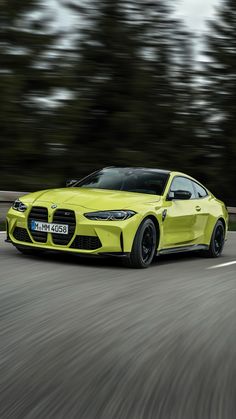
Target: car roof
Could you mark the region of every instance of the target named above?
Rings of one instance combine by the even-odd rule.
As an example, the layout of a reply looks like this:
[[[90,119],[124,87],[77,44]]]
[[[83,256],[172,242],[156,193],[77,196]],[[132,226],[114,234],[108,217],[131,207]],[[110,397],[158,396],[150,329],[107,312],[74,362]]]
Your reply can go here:
[[[134,170],[141,171],[147,171],[159,173],[168,175],[177,176],[186,177],[192,180],[201,184],[201,183],[191,176],[183,172],[172,170],[168,170],[156,168],[145,167],[141,167],[117,166],[108,166],[110,167],[106,167],[102,170],[109,169],[115,169],[127,171],[136,171]]]
[[[117,169],[127,171],[131,170],[133,171],[137,170],[138,171],[147,171],[159,173],[168,174],[172,173],[171,171],[167,170],[159,169],[155,168],[139,167],[125,167],[113,166],[109,166],[111,167],[106,167],[103,169]]]

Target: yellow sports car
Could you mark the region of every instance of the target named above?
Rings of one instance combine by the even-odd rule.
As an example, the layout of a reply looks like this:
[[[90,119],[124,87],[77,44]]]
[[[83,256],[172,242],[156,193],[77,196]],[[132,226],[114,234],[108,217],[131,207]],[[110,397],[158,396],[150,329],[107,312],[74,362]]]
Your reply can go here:
[[[79,181],[70,182],[70,187],[36,192],[26,195],[15,201],[7,216],[7,241],[12,243],[17,249],[26,254],[41,250],[48,250],[89,254],[121,256],[129,266],[136,268],[145,268],[150,265],[155,255],[191,251],[199,251],[204,255],[211,257],[219,257],[223,249],[228,227],[228,214],[224,203],[218,200],[203,186],[197,181],[189,176],[182,173],[154,169],[138,168],[119,168],[111,167],[98,171]]]

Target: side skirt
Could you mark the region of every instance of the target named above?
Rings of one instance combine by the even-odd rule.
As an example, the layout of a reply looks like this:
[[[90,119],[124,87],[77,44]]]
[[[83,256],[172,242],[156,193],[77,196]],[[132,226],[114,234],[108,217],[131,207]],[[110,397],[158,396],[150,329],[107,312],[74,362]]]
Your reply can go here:
[[[100,256],[111,257],[127,258],[130,256],[130,253],[126,252],[103,252],[99,253]]]
[[[178,247],[166,249],[163,249],[157,252],[157,255],[164,255],[178,253],[188,252],[197,251],[202,251],[210,249],[208,245],[190,245],[188,246]]]

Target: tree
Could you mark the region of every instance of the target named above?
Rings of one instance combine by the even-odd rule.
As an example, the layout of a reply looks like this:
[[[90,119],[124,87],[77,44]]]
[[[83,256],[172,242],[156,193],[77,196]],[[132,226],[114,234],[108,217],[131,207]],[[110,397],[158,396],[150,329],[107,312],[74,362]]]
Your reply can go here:
[[[200,138],[198,138],[198,128],[199,120],[196,89],[194,84],[195,76],[193,53],[193,43],[189,40],[190,36],[182,22],[173,18],[173,11],[168,2],[158,2],[150,0],[144,3],[134,0],[134,7],[139,8],[139,16],[142,16],[142,24],[144,29],[142,37],[143,41],[143,52],[147,58],[146,65],[151,76],[149,90],[150,97],[147,97],[147,102],[150,106],[150,123],[152,140],[150,145],[151,155],[159,156],[158,162],[166,167],[181,170],[192,170],[201,153]]]
[[[82,31],[79,25],[79,40],[75,51],[73,92],[75,97],[71,109],[73,121],[71,125],[74,138],[72,150],[75,161],[74,166],[78,169],[83,163],[90,164],[92,168],[95,164],[100,165],[108,164],[112,155],[114,163],[122,159],[122,153],[134,135],[135,119],[135,113],[139,112],[140,88],[139,83],[141,75],[140,59],[138,55],[138,47],[132,33],[131,29],[125,20],[125,15],[120,2],[116,0],[112,1],[104,0],[90,2],[90,8],[87,13],[87,25]]]
[[[230,204],[235,204],[236,200],[232,191],[234,190],[236,182],[236,168],[235,164],[236,154],[236,51],[236,40],[235,36],[236,26],[236,3],[232,0],[228,0],[223,3],[217,19],[209,24],[209,34],[207,37],[207,43],[206,54],[207,60],[204,70],[204,98],[207,111],[207,120],[209,128],[209,158],[208,162],[212,167],[212,186],[215,191]]]
[[[77,47],[74,52],[74,100],[70,105],[70,134],[74,139],[71,150],[74,161],[74,174],[84,165],[88,171],[88,166],[112,164],[129,164],[177,167],[177,158],[183,155],[181,139],[176,137],[180,131],[180,117],[185,119],[183,131],[190,127],[186,120],[186,111],[189,115],[188,103],[184,104],[187,93],[183,94],[185,88],[190,86],[188,79],[184,80],[182,76],[185,56],[182,50],[183,32],[180,37],[181,25],[172,19],[171,11],[163,2],[123,0],[95,0],[90,2],[87,10],[82,9],[73,4],[73,9],[87,18],[84,31],[79,26]],[[180,115],[180,101],[183,109]]]
[[[44,118],[45,111],[40,104],[40,100],[48,95],[55,84],[53,58],[51,51],[55,44],[55,39],[50,30],[49,21],[45,18],[43,6],[39,0],[31,0],[24,2],[13,0],[3,0],[0,4],[0,60],[1,64],[0,75],[1,104],[0,111],[0,162],[1,180],[5,183],[1,186],[7,187],[15,183],[15,188],[18,181],[23,183],[22,176],[30,184],[31,174],[37,175],[37,167],[41,167],[42,173],[45,159],[44,131],[42,122]]]

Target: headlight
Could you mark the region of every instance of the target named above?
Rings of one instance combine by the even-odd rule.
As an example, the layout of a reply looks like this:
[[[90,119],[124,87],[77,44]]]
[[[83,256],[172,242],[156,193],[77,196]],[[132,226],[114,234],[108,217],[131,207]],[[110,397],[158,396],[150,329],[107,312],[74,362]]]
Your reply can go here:
[[[19,212],[25,212],[27,210],[27,206],[18,199],[13,203],[12,207],[13,209]]]
[[[91,220],[100,221],[122,221],[126,220],[130,218],[136,214],[134,211],[126,210],[117,210],[115,211],[100,211],[89,213],[84,214],[85,217]]]

